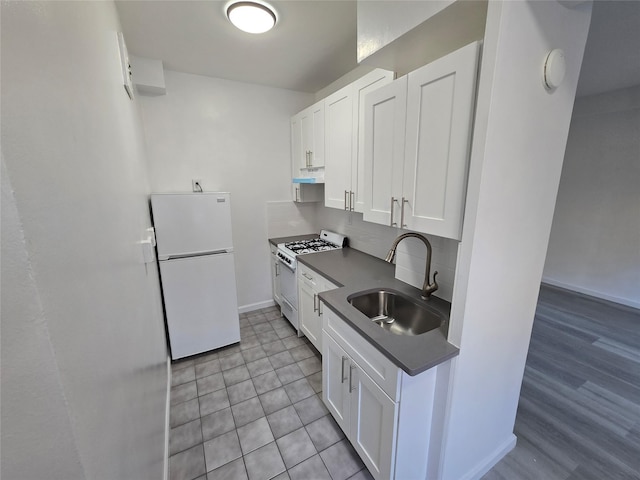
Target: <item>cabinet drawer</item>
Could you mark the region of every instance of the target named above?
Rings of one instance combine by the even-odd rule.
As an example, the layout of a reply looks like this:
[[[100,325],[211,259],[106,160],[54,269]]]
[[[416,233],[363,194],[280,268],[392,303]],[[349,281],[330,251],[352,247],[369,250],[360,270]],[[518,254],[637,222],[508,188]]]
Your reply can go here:
[[[323,307],[323,332],[332,337],[355,361],[370,378],[382,388],[385,393],[394,401],[399,401],[399,388],[401,377],[399,368],[395,365],[374,347],[361,337],[362,336],[349,326],[330,309]]]
[[[304,283],[313,288],[316,293],[337,288],[339,287],[327,279],[310,268],[300,263],[297,266],[299,280]]]

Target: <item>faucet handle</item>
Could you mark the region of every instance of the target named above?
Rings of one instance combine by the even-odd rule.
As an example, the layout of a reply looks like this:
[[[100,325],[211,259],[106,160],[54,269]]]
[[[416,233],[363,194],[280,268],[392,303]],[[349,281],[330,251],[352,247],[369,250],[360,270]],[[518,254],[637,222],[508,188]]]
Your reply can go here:
[[[429,278],[425,279],[425,286],[422,293],[421,297],[424,299],[428,299],[434,291],[435,292],[439,287],[436,278],[438,272],[436,271],[433,276],[433,282],[429,284]]]

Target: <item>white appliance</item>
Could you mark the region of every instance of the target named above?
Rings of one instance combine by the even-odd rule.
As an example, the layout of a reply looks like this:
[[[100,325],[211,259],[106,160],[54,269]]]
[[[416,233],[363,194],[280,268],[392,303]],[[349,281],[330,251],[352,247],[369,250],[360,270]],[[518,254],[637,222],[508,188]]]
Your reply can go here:
[[[278,277],[280,284],[280,292],[282,303],[281,307],[282,313],[290,322],[300,336],[298,316],[298,294],[296,268],[297,264],[296,257],[298,255],[338,249],[342,248],[346,242],[346,237],[340,234],[326,230],[322,230],[319,237],[305,240],[283,243],[277,245],[277,256],[281,267]]]
[[[172,359],[179,359],[235,343],[240,341],[240,333],[231,227],[230,194],[225,192],[206,192],[202,193],[166,194],[151,194],[151,205],[157,241],[157,251],[168,332]]]

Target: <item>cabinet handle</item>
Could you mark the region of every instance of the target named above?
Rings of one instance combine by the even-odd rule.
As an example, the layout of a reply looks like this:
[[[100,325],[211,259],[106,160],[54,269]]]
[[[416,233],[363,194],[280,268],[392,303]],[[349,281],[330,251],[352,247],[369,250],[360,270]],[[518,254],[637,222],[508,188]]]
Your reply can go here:
[[[390,214],[390,226],[397,226],[397,223],[393,221],[394,213],[394,203],[398,202],[397,201],[394,196],[391,197]]]
[[[296,187],[295,190],[295,202],[299,202],[299,187]]]
[[[345,362],[347,359],[347,357],[343,356],[342,355],[341,372],[341,383],[344,383],[346,379],[345,374]]]
[[[347,202],[348,202],[347,198],[348,198],[349,193],[346,189],[344,192],[344,209],[345,211],[348,210]]]
[[[315,313],[316,311],[317,313],[318,309],[316,306],[317,294],[314,293],[313,302],[313,307]]]
[[[405,203],[406,203],[410,202],[404,197],[402,197],[401,216],[401,220],[400,224],[401,228],[406,228],[407,226],[404,222],[404,209]]]
[[[354,211],[354,204],[353,206],[354,200],[354,193],[352,190],[350,193],[350,198],[349,202],[350,206],[350,211]]]
[[[309,157],[308,164],[309,162],[308,167],[313,167],[313,152],[311,151],[309,151],[308,154]]]
[[[305,165],[308,169],[309,166],[309,150],[305,151]]]
[[[275,276],[278,277],[279,275],[279,263],[277,260],[275,263]]]
[[[354,387],[352,383],[353,371],[357,368],[353,365],[350,366],[349,375],[349,393],[350,393],[358,388],[356,387]]]
[[[322,310],[321,307],[322,303],[319,298],[318,296],[318,316],[319,318],[322,314]]]

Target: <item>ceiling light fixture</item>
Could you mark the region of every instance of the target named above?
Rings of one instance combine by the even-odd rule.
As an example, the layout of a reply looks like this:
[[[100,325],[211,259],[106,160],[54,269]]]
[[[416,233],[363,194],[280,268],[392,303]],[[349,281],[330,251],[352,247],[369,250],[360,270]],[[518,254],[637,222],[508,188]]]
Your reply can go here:
[[[272,7],[267,4],[250,1],[239,1],[228,6],[226,12],[229,19],[236,27],[246,32],[256,34],[267,32],[276,24],[276,14]]]

